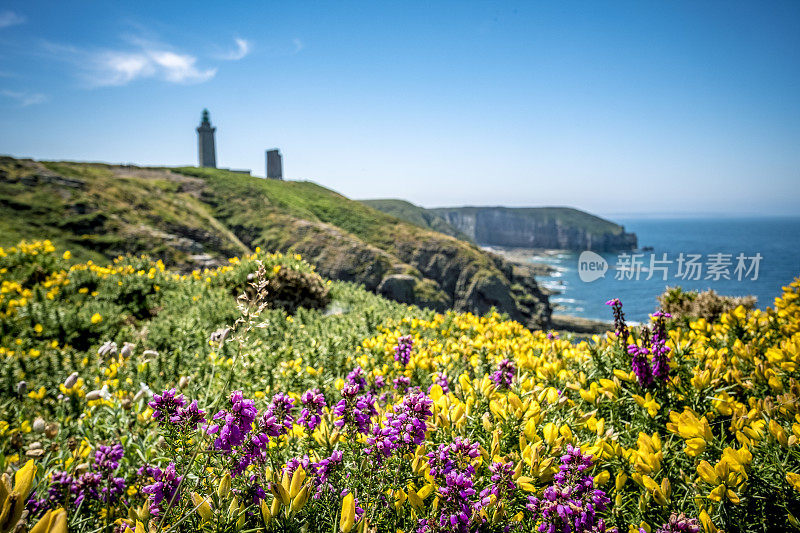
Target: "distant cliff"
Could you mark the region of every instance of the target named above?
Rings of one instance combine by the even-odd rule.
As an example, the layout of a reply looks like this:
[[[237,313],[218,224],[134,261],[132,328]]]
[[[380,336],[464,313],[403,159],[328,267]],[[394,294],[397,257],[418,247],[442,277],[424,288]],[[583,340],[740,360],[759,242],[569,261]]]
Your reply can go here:
[[[625,232],[623,226],[580,210],[565,207],[518,208],[496,207],[462,207],[427,209],[402,200],[392,199],[362,200],[369,206],[411,223],[481,245],[503,247],[606,251],[631,250],[637,248],[637,238],[635,234]]]
[[[442,218],[450,225],[480,245],[512,247],[578,250],[610,251],[635,249],[637,245],[636,234],[624,232],[624,227],[599,217],[576,209],[563,207],[523,208],[491,207],[459,207],[457,208],[441,208],[429,210]]]

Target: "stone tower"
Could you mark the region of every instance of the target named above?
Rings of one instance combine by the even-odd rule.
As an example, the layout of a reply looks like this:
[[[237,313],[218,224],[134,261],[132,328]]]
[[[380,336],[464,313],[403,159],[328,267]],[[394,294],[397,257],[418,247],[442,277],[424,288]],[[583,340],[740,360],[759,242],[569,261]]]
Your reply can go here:
[[[282,157],[278,149],[266,150],[266,177],[272,179],[282,179]]]
[[[211,126],[208,109],[203,109],[202,118],[200,125],[196,130],[198,134],[198,151],[199,167],[205,167],[216,168],[215,144],[215,140],[214,136],[216,128]]]

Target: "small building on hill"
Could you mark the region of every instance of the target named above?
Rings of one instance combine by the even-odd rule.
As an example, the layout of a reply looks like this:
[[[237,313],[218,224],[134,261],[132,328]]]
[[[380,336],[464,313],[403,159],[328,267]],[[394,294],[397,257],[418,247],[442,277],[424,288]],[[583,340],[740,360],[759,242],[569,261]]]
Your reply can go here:
[[[277,179],[282,180],[282,157],[278,148],[273,149],[266,150],[266,177],[270,179]]]

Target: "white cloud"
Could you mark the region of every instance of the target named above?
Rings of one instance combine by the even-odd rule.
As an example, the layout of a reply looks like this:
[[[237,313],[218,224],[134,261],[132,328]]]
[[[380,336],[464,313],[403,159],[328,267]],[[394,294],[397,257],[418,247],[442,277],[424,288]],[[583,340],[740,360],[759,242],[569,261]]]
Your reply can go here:
[[[217,72],[217,68],[201,68],[197,67],[198,59],[193,55],[177,52],[166,45],[143,40],[129,40],[132,46],[131,50],[84,50],[69,46],[45,43],[45,49],[59,58],[75,64],[83,77],[90,86],[122,86],[138,79],[152,78],[178,84],[202,83],[214,77]]]
[[[25,107],[32,105],[43,103],[49,100],[48,96],[40,93],[33,93],[25,91],[20,92],[7,90],[0,90],[0,95],[16,101],[20,106]]]
[[[292,41],[294,48],[293,54],[294,53],[298,53],[302,50],[304,49],[304,43],[298,38],[294,38]]]
[[[240,38],[235,38],[236,49],[219,55],[217,57],[222,60],[236,61],[242,59],[249,54],[252,48],[251,43],[244,39]]]
[[[24,23],[27,19],[25,17],[12,11],[8,10],[6,11],[0,12],[0,28],[4,28]]]
[[[137,52],[124,52],[110,51],[102,52],[94,56],[94,61],[87,73],[92,84],[98,86],[115,86],[124,85],[139,78],[148,78],[155,77],[171,83],[187,84],[192,83],[200,83],[211,79],[218,70],[214,68],[199,70],[196,65],[197,59],[193,56],[160,49],[145,49]]]
[[[153,76],[155,69],[149,60],[145,55],[138,53],[110,52],[99,53],[95,58],[95,67],[91,68],[88,74],[93,85],[103,86],[124,85],[137,78]]]
[[[194,56],[179,54],[168,51],[150,50],[148,54],[150,58],[160,71],[166,80],[175,83],[198,83],[206,81],[212,78],[217,72],[217,68],[202,70],[198,70],[195,64],[197,60]]]

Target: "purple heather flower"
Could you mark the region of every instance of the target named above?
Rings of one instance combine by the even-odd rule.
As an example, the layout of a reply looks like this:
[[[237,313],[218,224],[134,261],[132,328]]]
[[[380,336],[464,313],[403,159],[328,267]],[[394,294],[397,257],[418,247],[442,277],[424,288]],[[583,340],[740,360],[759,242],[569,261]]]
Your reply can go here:
[[[492,484],[483,490],[480,495],[483,506],[488,505],[490,501],[490,495],[494,495],[498,500],[502,498],[513,491],[515,487],[514,478],[514,464],[511,462],[493,462],[490,466],[491,477],[490,479]]]
[[[429,463],[429,472],[436,480],[439,487],[438,491],[440,500],[439,515],[437,523],[439,529],[464,533],[470,531],[470,524],[474,512],[479,512],[483,502],[473,500],[476,494],[472,477],[475,471],[471,461],[480,455],[478,443],[471,443],[467,440],[457,437],[451,444],[441,444],[435,451],[428,453]],[[431,524],[427,521],[421,521],[419,531],[431,531]]]
[[[124,455],[124,450],[121,444],[117,443],[113,447],[103,445],[99,446],[95,452],[94,463],[94,468],[99,471],[109,474],[113,473],[119,466],[119,462]]]
[[[79,506],[85,501],[99,501],[106,504],[115,504],[124,493],[126,487],[125,478],[112,476],[119,467],[119,463],[124,455],[124,448],[118,443],[112,446],[101,445],[96,449],[91,471],[84,472],[75,478],[65,471],[56,471],[52,474],[51,481],[46,498],[28,502],[30,511],[34,514],[65,504],[69,501],[71,506]]]
[[[250,465],[256,463],[262,463],[266,460],[269,441],[271,437],[279,437],[286,434],[292,427],[294,419],[291,414],[294,400],[284,393],[277,393],[273,397],[269,406],[264,413],[259,416],[255,425],[255,429],[247,434],[237,456],[234,461],[231,471],[234,477],[240,475]],[[252,413],[256,412],[253,406]]]
[[[269,442],[269,436],[259,429],[248,434],[244,443],[241,447],[238,455],[234,458],[231,470],[231,474],[235,477],[244,472],[248,466],[254,463],[263,463],[267,457],[267,450]]]
[[[394,349],[395,353],[394,357],[395,361],[399,362],[404,367],[408,365],[411,356],[413,344],[413,339],[411,335],[406,335],[398,338],[397,343]]]
[[[410,385],[410,378],[403,376],[399,376],[393,380],[393,387],[401,393],[404,393]]]
[[[450,384],[448,379],[443,372],[438,372],[435,376],[435,384],[439,385],[442,389],[443,393],[448,394],[450,391]],[[430,387],[428,391],[430,394]]]
[[[152,401],[148,405],[154,410],[153,417],[160,425],[164,425],[177,422],[173,418],[177,417],[179,409],[185,405],[185,400],[182,394],[176,396],[176,389],[173,388],[168,390],[163,391],[161,395],[155,394]]]
[[[51,484],[48,490],[48,496],[51,501],[56,502],[63,502],[68,497],[74,483],[74,479],[70,474],[65,471],[55,471],[52,475],[51,480]]]
[[[423,442],[427,428],[426,421],[432,414],[431,408],[433,401],[421,392],[404,396],[400,404],[394,406],[393,412],[389,412],[383,425],[376,423],[371,434],[368,438],[366,452],[375,457],[378,463],[395,452],[401,455],[410,451]]]
[[[649,360],[649,349],[645,346],[639,346],[634,344],[628,345],[628,352],[632,357],[632,368],[636,376],[641,387],[646,388],[650,387],[653,383],[653,375]]]
[[[177,424],[186,429],[195,430],[200,423],[205,421],[205,412],[199,409],[196,400],[193,400],[187,407],[179,409],[177,416]]]
[[[99,491],[103,478],[102,474],[95,472],[85,472],[76,478],[71,488],[71,492],[76,496],[74,502],[75,507],[79,507],[85,499],[94,500],[100,500],[100,496]]]
[[[695,518],[687,518],[684,513],[679,514],[679,515],[673,512],[668,521],[659,528],[656,533],[699,533],[701,529],[701,523]]]
[[[497,370],[490,375],[490,379],[501,389],[508,389],[511,385],[516,375],[516,368],[513,362],[508,359],[503,359],[499,364]]]
[[[146,463],[137,469],[137,475],[145,477],[154,478],[157,472],[159,472],[159,468]]]
[[[624,344],[628,337],[628,330],[622,309],[622,303],[617,297],[606,302],[606,305],[611,306],[613,311],[615,332],[616,336],[621,339]]]
[[[114,503],[125,492],[126,486],[125,478],[120,477],[114,477],[109,479],[108,484],[101,489],[101,501],[105,503]]]
[[[471,462],[480,455],[479,446],[477,442],[472,443],[468,440],[457,436],[451,444],[440,444],[436,451],[431,452],[427,454],[429,460],[430,474],[437,479],[444,479],[445,475],[454,470],[464,472],[471,476],[474,474],[474,467]]]
[[[30,497],[27,501],[25,505],[25,509],[27,510],[30,517],[35,518],[42,514],[52,507],[47,497],[39,498],[38,499],[35,495]]]
[[[229,411],[222,410],[213,416],[213,420],[222,419],[222,423],[209,426],[207,430],[208,434],[219,434],[214,443],[215,449],[230,452],[233,447],[241,445],[245,441],[246,435],[250,432],[257,413],[253,400],[244,399],[241,391],[234,391],[230,396],[231,407]]]
[[[424,440],[427,427],[426,422],[433,414],[431,410],[433,401],[423,393],[419,392],[405,396],[400,404],[396,406],[394,412],[387,415],[387,422],[395,427],[398,431],[398,438],[407,451],[421,444]]]
[[[372,392],[376,392],[382,389],[386,386],[386,381],[384,376],[382,375],[378,375],[374,377],[374,384],[372,388]]]
[[[158,422],[159,426],[177,425],[184,429],[194,430],[200,422],[204,421],[205,413],[197,407],[197,401],[193,401],[187,408],[184,396],[176,394],[176,390],[174,388],[164,391],[161,395],[155,394],[152,401],[147,404],[154,409],[153,418]]]
[[[653,333],[651,343],[652,361],[653,365],[652,372],[655,379],[665,382],[669,379],[670,364],[670,358],[669,356],[670,348],[665,345],[668,339],[665,320],[667,318],[671,318],[670,314],[662,312],[657,312],[652,315],[655,320],[653,327]]]
[[[343,452],[338,450],[334,450],[329,457],[323,459],[316,463],[312,463],[311,466],[316,475],[313,479],[315,489],[314,499],[318,499],[326,492],[334,493],[335,490],[330,478],[343,463]]]
[[[184,476],[178,476],[175,468],[175,464],[170,462],[165,470],[157,468],[149,470],[155,482],[142,488],[141,492],[150,495],[150,511],[152,515],[159,516],[170,506],[178,502],[180,498],[178,488]]]
[[[333,414],[335,418],[334,425],[339,428],[343,427],[351,432],[369,433],[369,421],[375,410],[372,397],[368,394],[358,395],[360,389],[358,385],[354,383],[346,383],[342,391],[342,398],[336,405],[333,410]]]
[[[455,531],[462,533],[470,531],[470,523],[475,505],[472,500],[476,493],[472,479],[468,474],[457,472],[450,472],[445,477],[444,485],[439,487],[440,503],[440,513],[438,523],[439,527],[446,531]]]
[[[351,371],[346,377],[346,384],[350,385],[355,386],[357,390],[356,392],[360,392],[365,390],[367,386],[366,375],[363,369],[359,366]]]
[[[291,480],[291,478],[298,467],[302,466],[306,472],[313,472],[314,467],[314,463],[311,463],[309,456],[306,454],[301,458],[295,457],[290,459],[286,464],[283,470],[288,476]]]
[[[256,474],[249,475],[249,478],[244,489],[233,488],[233,492],[240,501],[248,502],[258,506],[261,501],[267,498],[267,493],[263,487],[258,483]],[[248,510],[248,516],[250,513]]]
[[[294,400],[284,393],[280,392],[273,396],[271,402],[266,411],[265,416],[266,417],[265,426],[271,428],[267,433],[272,437],[276,437],[287,433],[293,427],[294,419],[291,413],[294,405]]]
[[[324,397],[318,388],[306,390],[301,397],[301,401],[303,408],[297,423],[305,426],[312,431],[320,424],[322,409],[327,405]]]
[[[49,509],[53,509],[64,504],[77,493],[75,480],[70,474],[65,471],[54,471],[51,475],[51,479],[46,496],[42,498],[31,497],[26,504],[26,508],[32,517],[36,517],[42,514]]]
[[[378,422],[373,427],[371,435],[367,439],[367,446],[365,449],[365,453],[372,456],[376,463],[381,464],[383,460],[391,455],[397,446],[398,432],[396,428],[389,424],[381,426]]]
[[[587,472],[593,462],[591,456],[582,454],[580,448],[567,445],[566,453],[562,456],[559,471],[554,477],[554,483],[543,490],[542,497],[530,496],[526,508],[535,514],[540,524],[538,530],[543,533],[566,531],[577,533],[606,531],[605,522],[596,516],[596,513],[604,510],[610,501],[602,490],[594,488],[593,478]]]

